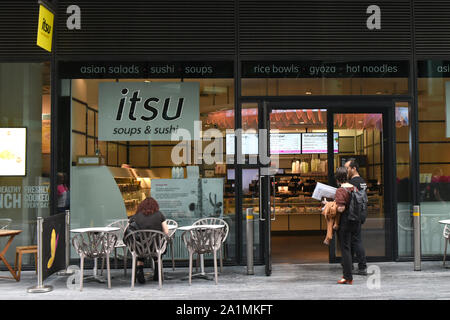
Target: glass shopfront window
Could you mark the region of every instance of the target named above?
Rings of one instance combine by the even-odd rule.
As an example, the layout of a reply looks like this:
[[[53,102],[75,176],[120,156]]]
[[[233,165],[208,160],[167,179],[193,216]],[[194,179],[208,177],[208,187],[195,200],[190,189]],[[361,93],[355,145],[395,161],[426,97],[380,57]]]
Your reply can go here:
[[[36,225],[37,217],[46,217],[50,215],[50,205],[49,201],[50,189],[50,113],[50,63],[0,63],[0,229],[5,228],[23,231],[13,239],[11,246],[6,255],[9,264],[14,265],[15,251],[16,246],[32,245],[37,243],[36,232]],[[34,255],[23,256],[23,265],[34,265]],[[0,238],[0,246],[3,250],[6,243],[7,238]]]
[[[242,69],[242,96],[251,96],[328,95],[393,95],[408,94],[408,62],[402,61],[327,62],[322,61],[264,62],[253,62],[243,62]]]
[[[444,226],[438,223],[439,220],[450,219],[450,121],[450,61],[429,61],[419,61],[418,70],[419,76],[418,80],[419,134],[420,188],[421,224],[422,255],[442,255],[444,249],[443,230]]]
[[[230,166],[226,160],[225,131],[234,128],[234,80],[230,78],[146,78],[142,79],[72,79],[71,85],[72,124],[71,179],[71,228],[93,226],[104,226],[117,219],[124,219],[135,214],[138,204],[148,196],[155,197],[165,218],[177,220],[179,226],[186,226],[201,218],[219,217],[228,222],[230,229],[224,250],[224,260],[235,260],[235,206],[234,179],[230,175]],[[177,232],[174,245],[175,259],[187,260],[188,253],[181,239],[181,232]],[[82,165],[82,159],[87,156],[99,157],[99,165]],[[128,125],[130,120],[135,123],[134,127]],[[123,125],[116,126],[118,118]],[[184,129],[175,135],[176,129]],[[166,257],[172,257],[169,251]]]
[[[412,192],[411,188],[410,169],[410,132],[411,128],[410,119],[410,107],[409,103],[401,102],[396,102],[395,113],[396,141],[396,163],[397,175],[396,179],[397,183],[397,209],[398,255],[401,257],[411,257],[413,254],[413,222],[411,208],[411,196]]]

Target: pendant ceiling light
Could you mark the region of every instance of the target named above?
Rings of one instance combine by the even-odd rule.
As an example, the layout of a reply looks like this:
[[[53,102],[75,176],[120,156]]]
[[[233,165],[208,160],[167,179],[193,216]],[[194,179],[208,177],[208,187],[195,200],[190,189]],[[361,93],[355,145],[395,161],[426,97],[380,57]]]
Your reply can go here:
[[[270,118],[271,124],[273,128],[291,127],[296,125],[301,126],[322,126],[326,125],[326,114],[325,110],[317,109],[297,109],[293,110],[275,110],[271,113]],[[335,114],[334,119],[334,126],[338,129],[371,129],[375,128],[382,131],[382,114],[376,114],[362,113],[358,114],[351,113],[347,114]],[[207,123],[215,124],[219,128],[225,129],[234,127],[234,112],[229,110],[209,113],[204,121]],[[258,120],[258,111],[256,108],[242,109],[242,124],[243,128],[257,128]]]

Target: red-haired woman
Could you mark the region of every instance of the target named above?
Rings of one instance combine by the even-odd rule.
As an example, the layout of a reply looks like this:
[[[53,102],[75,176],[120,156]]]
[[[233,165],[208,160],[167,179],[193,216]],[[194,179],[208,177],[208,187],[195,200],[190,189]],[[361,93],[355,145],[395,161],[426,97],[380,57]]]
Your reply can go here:
[[[165,217],[159,210],[159,206],[156,200],[152,197],[148,197],[140,203],[136,211],[136,214],[130,217],[129,223],[135,222],[138,229],[149,229],[154,230],[161,231],[167,235],[169,232]],[[145,283],[144,270],[143,271],[145,259],[138,258],[137,265],[136,277],[139,283]],[[154,272],[153,280],[158,282],[158,272]],[[158,270],[158,265],[156,260],[155,263],[155,270]]]

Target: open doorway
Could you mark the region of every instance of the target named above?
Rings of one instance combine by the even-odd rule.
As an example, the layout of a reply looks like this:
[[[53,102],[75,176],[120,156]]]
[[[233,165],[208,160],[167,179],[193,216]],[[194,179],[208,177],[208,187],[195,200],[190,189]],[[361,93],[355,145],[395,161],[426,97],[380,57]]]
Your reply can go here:
[[[270,117],[270,147],[271,157],[278,157],[279,169],[275,177],[275,219],[271,223],[272,249],[272,262],[277,263],[325,263],[329,261],[329,247],[323,243],[326,233],[326,222],[322,215],[320,202],[311,198],[312,193],[317,182],[328,183],[327,136],[327,109],[291,109],[289,110],[272,110]]]
[[[320,201],[312,198],[312,194],[318,182],[328,184],[334,184],[333,173],[328,171],[344,165],[348,159],[354,159],[360,164],[359,169],[361,176],[367,181],[369,201],[369,217],[363,226],[362,239],[366,243],[367,255],[377,257],[386,256],[387,235],[384,202],[384,174],[383,113],[332,113],[333,125],[332,132],[333,150],[327,150],[330,145],[327,122],[327,113],[331,110],[318,109],[272,109],[270,115],[270,152],[272,160],[277,156],[279,169],[274,178],[273,199],[274,219],[271,223],[271,242],[272,262],[277,263],[326,263],[340,256],[340,249],[334,232],[333,243],[328,245],[324,244],[327,227],[326,221],[322,214]],[[330,158],[334,162],[329,165]]]

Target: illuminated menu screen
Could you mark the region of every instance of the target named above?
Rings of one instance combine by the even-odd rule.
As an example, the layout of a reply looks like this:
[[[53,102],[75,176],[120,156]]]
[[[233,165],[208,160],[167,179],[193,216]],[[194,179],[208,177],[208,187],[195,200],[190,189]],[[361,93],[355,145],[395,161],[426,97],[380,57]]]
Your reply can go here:
[[[256,133],[244,133],[240,136],[242,136],[242,154],[258,154],[258,137]],[[234,154],[235,146],[235,135],[233,134],[226,134],[226,154],[228,155],[232,155]]]
[[[26,128],[0,128],[0,176],[26,176]]]
[[[270,150],[271,154],[301,154],[301,133],[288,133],[284,134],[278,133],[270,133]],[[258,154],[258,138],[257,134],[250,133],[248,134],[242,134],[242,154]],[[234,134],[226,134],[226,153],[229,155],[234,154]]]
[[[327,153],[327,132],[323,133],[270,133],[270,148],[271,154],[298,154],[302,153],[306,154],[321,153]],[[242,134],[242,154],[258,154],[258,136],[254,133],[248,133],[246,134]],[[226,134],[226,155],[234,155],[234,134]],[[334,153],[339,153],[339,136],[338,132],[334,132]]]
[[[327,132],[323,133],[302,133],[302,153],[308,154],[319,153],[327,153]],[[338,143],[339,135],[336,131],[333,138],[334,140],[334,153],[338,153],[339,148]]]
[[[283,133],[270,134],[270,150],[271,154],[301,154],[301,134],[291,133],[281,134]]]

